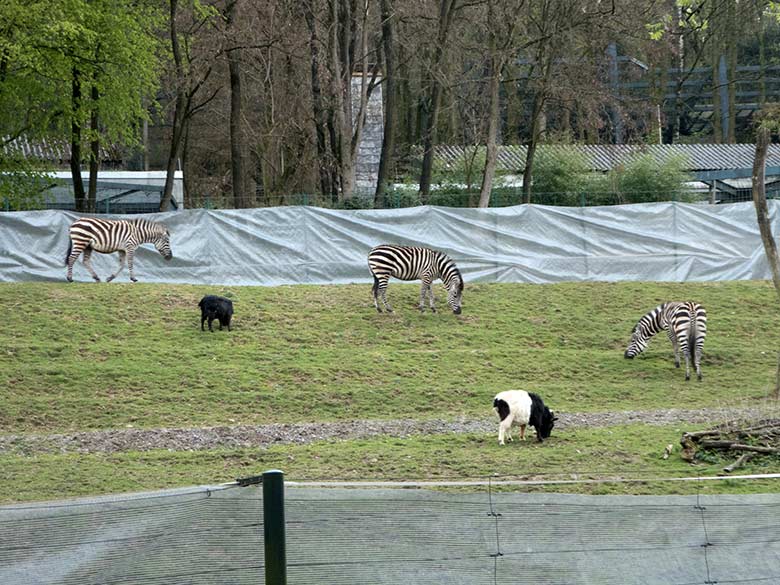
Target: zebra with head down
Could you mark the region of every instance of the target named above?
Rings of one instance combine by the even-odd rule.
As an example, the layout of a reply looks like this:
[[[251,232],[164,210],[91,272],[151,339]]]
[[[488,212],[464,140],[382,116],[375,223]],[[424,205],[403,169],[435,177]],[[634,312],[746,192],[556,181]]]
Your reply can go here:
[[[706,336],[707,322],[706,310],[698,303],[690,302],[667,302],[660,305],[643,316],[637,323],[632,331],[632,336],[629,344],[624,354],[624,358],[631,359],[643,352],[652,337],[661,330],[666,330],[673,347],[675,358],[675,367],[680,367],[680,351],[685,358],[686,366],[686,380],[690,380],[690,364],[692,360],[699,381],[702,381],[701,366],[701,359],[703,344]]]
[[[373,248],[368,255],[368,264],[374,279],[373,292],[374,304],[378,312],[382,312],[377,300],[379,296],[388,313],[393,311],[385,296],[390,276],[403,280],[422,280],[420,295],[419,310],[424,313],[426,297],[429,297],[430,311],[435,312],[432,284],[436,279],[441,279],[448,292],[447,302],[455,314],[461,314],[461,304],[464,285],[463,277],[454,262],[442,252],[428,248],[383,244]]]

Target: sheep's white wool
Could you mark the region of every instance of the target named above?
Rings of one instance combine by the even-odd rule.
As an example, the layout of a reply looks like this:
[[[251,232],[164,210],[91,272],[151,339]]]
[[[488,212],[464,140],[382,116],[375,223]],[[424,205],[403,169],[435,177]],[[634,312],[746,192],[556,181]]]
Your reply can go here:
[[[511,441],[511,425],[515,422],[521,426],[521,438],[524,438],[524,427],[529,423],[531,412],[532,401],[528,392],[520,390],[510,390],[501,392],[496,395],[494,400],[502,400],[508,404],[509,408],[509,415],[499,423],[499,443],[504,445],[504,434]]]

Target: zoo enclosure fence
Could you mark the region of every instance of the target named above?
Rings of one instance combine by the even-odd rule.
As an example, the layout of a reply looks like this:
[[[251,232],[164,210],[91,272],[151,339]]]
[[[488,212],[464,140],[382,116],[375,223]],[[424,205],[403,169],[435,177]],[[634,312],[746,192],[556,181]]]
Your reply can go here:
[[[713,481],[762,481],[770,493],[753,495],[713,495],[613,496],[530,493],[544,483],[488,478],[473,482],[406,482],[387,483],[289,482],[286,487],[287,579],[289,584],[518,584],[571,585],[576,584],[627,585],[656,583],[668,585],[765,584],[780,582],[780,497],[777,475],[696,479],[696,486]],[[0,582],[16,585],[40,584],[97,585],[185,583],[194,585],[220,583],[265,584],[263,488],[236,482],[221,485],[0,508]],[[635,479],[647,485],[674,479]],[[615,479],[585,479],[607,486]]]
[[[342,201],[317,193],[291,193],[272,195],[260,192],[237,200],[231,195],[215,196],[195,193],[186,197],[181,208],[176,204],[171,207],[172,212],[178,209],[237,209],[294,206],[307,206],[331,209],[400,209],[425,205],[461,208],[477,208],[480,197],[479,187],[457,187],[445,185],[434,189],[424,203],[415,189],[409,188],[390,189],[377,201],[373,192],[357,190],[351,198]],[[538,205],[577,207],[607,206],[651,202],[682,202],[706,204],[722,204],[752,201],[750,186],[740,186],[723,191],[689,190],[673,193],[653,191],[609,192],[579,191],[555,192],[532,192],[531,203]],[[85,212],[101,214],[141,214],[158,212],[160,208],[160,194],[152,190],[143,194],[117,189],[107,191],[98,197],[94,209]],[[14,201],[7,197],[0,197],[0,212],[24,211],[50,209],[76,211],[75,201],[71,200],[44,196],[23,202]],[[520,187],[501,187],[492,190],[489,202],[491,208],[509,207],[523,204],[523,193]],[[767,198],[778,198],[777,185],[767,187]]]

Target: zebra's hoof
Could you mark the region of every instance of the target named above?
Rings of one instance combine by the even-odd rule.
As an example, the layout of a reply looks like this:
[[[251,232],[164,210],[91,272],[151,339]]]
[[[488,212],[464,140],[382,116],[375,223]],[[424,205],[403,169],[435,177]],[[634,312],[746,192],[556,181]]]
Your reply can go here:
[[[675,366],[676,368],[680,368],[680,364],[678,363],[676,363]]]
[[[135,283],[135,282],[139,281],[135,278],[131,278],[130,280]]]
[[[113,274],[112,276],[109,276],[106,280],[106,282],[111,282],[114,278]]]
[[[100,278],[98,277],[94,277],[92,278],[96,281],[94,282],[101,282]]]
[[[67,282],[72,283],[73,281],[72,277],[66,277]]]

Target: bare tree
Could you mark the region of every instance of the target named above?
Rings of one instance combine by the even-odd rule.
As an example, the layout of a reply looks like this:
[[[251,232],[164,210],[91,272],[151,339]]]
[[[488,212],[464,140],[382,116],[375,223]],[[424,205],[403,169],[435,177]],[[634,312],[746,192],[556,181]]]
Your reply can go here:
[[[488,8],[487,21],[490,53],[489,60],[489,94],[488,125],[485,162],[479,202],[479,207],[488,207],[494,179],[497,160],[497,139],[499,127],[500,99],[500,81],[507,57],[507,47],[511,46],[518,21],[518,15],[524,1],[510,4],[508,12],[497,15],[496,0],[488,0]]]
[[[384,110],[384,124],[383,141],[377,179],[377,185],[374,197],[374,207],[380,206],[383,200],[392,159],[395,142],[397,112],[396,95],[396,27],[395,23],[396,17],[393,5],[393,0],[380,0],[382,31],[382,53],[384,57],[384,69],[383,74],[385,105]]]
[[[419,191],[421,201],[426,204],[430,195],[431,183],[438,117],[442,102],[442,97],[445,83],[443,69],[447,45],[454,14],[458,7],[458,0],[440,0],[440,4],[437,37],[431,67],[431,87],[422,131],[423,145],[423,157]]]
[[[780,259],[778,255],[777,246],[772,234],[765,189],[765,170],[768,147],[771,137],[771,123],[773,113],[780,121],[779,113],[775,107],[771,112],[765,111],[763,122],[757,129],[756,142],[756,148],[752,176],[752,195],[757,215],[757,220],[768,263],[771,270],[774,287],[780,300]]]
[[[242,75],[241,71],[240,46],[234,46],[226,50],[228,61],[230,85],[230,140],[232,189],[233,193],[233,203],[235,208],[251,207],[255,199],[249,191],[247,178],[245,170],[245,145],[246,141],[243,131],[243,111],[241,81]],[[238,18],[239,0],[230,0],[225,7],[227,34],[235,38],[237,31],[236,22]]]

